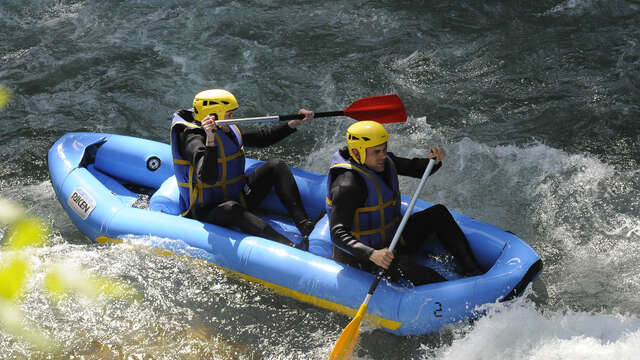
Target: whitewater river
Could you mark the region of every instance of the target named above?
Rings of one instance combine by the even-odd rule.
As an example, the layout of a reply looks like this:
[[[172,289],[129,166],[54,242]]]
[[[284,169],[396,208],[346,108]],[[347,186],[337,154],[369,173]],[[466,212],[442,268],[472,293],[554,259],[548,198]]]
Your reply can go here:
[[[634,359],[640,348],[640,4],[630,0],[456,1],[187,1],[3,0],[0,6],[0,85],[12,93],[11,101],[0,111],[0,197],[17,201],[49,224],[53,232],[45,247],[27,251],[34,270],[22,306],[25,316],[58,344],[58,358],[205,359],[325,359],[350,318],[271,293],[246,281],[232,278],[202,260],[158,253],[140,246],[94,244],[75,228],[55,197],[48,175],[46,153],[55,140],[70,131],[97,131],[168,141],[170,116],[176,109],[189,107],[195,93],[211,87],[231,90],[241,102],[236,117],[288,114],[304,107],[318,111],[340,110],[364,96],[398,93],[409,114],[406,123],[389,125],[391,152],[408,157],[423,156],[430,145],[441,144],[448,154],[442,169],[429,180],[422,198],[511,231],[531,245],[544,261],[543,274],[525,296],[512,303],[489,306],[486,316],[471,324],[461,324],[425,336],[399,337],[365,326],[356,353],[362,359]],[[349,118],[316,119],[277,145],[261,150],[249,149],[248,156],[261,159],[279,157],[300,168],[325,173],[335,150],[342,145]],[[40,285],[47,264],[64,261],[81,266],[88,272],[125,282],[141,293],[137,300],[90,301],[78,296],[53,304]],[[0,359],[48,357],[0,329]],[[416,189],[418,180],[402,178],[401,190],[408,195]],[[0,261],[9,251],[0,249]]]

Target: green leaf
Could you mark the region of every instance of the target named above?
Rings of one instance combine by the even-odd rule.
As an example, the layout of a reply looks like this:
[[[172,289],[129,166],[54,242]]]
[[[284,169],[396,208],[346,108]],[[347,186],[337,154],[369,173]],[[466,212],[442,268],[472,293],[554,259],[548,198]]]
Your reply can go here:
[[[9,249],[17,250],[27,247],[42,247],[46,240],[49,232],[47,226],[39,219],[32,217],[27,217],[19,220],[13,224],[7,236],[6,245]]]
[[[87,274],[76,266],[70,266],[63,264],[58,264],[51,267],[51,270],[46,274],[44,282],[45,287],[55,300],[60,300],[60,297],[66,294],[78,294],[84,296],[89,299],[96,300],[101,297],[114,299],[121,298],[137,298],[139,294],[130,286],[121,282],[94,275]]]
[[[20,299],[25,286],[29,267],[28,263],[25,259],[18,255],[14,255],[8,262],[0,264],[0,298],[10,301],[16,301]]]
[[[9,103],[11,99],[11,93],[9,89],[4,86],[0,86],[0,109],[1,109]]]

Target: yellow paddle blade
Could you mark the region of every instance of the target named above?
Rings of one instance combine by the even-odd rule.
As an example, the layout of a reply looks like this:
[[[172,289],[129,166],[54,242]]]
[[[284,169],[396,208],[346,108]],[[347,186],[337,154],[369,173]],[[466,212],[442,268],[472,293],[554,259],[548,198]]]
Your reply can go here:
[[[363,303],[353,319],[342,332],[333,349],[328,359],[331,360],[336,360],[351,359],[353,350],[357,343],[360,325],[368,306]]]

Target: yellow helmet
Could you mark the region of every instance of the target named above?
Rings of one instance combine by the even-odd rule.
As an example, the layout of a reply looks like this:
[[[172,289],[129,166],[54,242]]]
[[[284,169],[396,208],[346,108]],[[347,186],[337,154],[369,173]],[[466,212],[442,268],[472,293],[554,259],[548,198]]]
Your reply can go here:
[[[358,163],[362,165],[365,163],[366,155],[366,149],[386,143],[389,139],[389,135],[383,126],[377,122],[373,121],[359,121],[348,127],[346,136],[348,151],[352,158]],[[360,155],[360,161],[353,156],[352,149],[356,149]]]
[[[207,116],[211,114],[216,114],[218,120],[224,120],[226,111],[232,111],[238,108],[238,103],[234,95],[226,90],[218,89],[211,89],[200,92],[195,95],[193,102],[193,116],[196,121],[200,122]]]

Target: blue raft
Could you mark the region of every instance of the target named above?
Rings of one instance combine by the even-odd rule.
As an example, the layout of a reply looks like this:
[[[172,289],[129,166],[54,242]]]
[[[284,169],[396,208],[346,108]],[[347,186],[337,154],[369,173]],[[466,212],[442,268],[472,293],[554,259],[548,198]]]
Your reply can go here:
[[[51,181],[60,202],[76,226],[88,237],[100,243],[128,241],[142,238],[152,246],[204,259],[238,276],[260,284],[278,293],[324,308],[354,316],[375,276],[331,260],[332,243],[329,236],[327,216],[324,212],[326,175],[292,168],[308,214],[318,221],[310,237],[310,248],[307,252],[233,230],[177,216],[178,191],[172,167],[172,158],[169,145],[139,138],[99,133],[69,133],[60,138],[49,150],[48,161]],[[445,325],[479,316],[476,306],[497,301],[505,301],[520,295],[542,270],[542,262],[533,249],[515,235],[469,217],[451,212],[468,238],[476,258],[487,271],[484,275],[464,278],[455,273],[451,258],[434,239],[420,261],[438,270],[449,281],[415,287],[382,281],[369,303],[367,321],[397,335],[414,335],[435,332]],[[295,241],[300,241],[300,236],[273,192],[263,201],[259,214],[276,229]],[[260,165],[260,161],[247,159],[247,174]],[[424,209],[432,205],[419,199],[413,211]],[[409,201],[403,197],[403,213]]]

